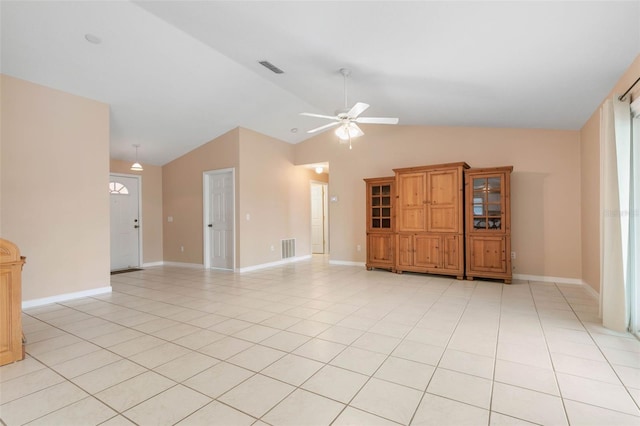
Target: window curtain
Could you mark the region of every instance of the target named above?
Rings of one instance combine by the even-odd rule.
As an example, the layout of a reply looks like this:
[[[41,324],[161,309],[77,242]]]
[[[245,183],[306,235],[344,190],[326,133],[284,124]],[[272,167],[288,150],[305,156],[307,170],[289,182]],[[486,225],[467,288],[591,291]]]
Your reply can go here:
[[[631,300],[630,321],[630,326],[629,330],[640,338],[640,96],[631,103],[632,126],[631,124],[631,165],[630,214],[629,267],[629,292]]]
[[[602,177],[601,194],[602,213],[600,313],[605,327],[618,331],[626,331],[633,328],[637,313],[636,308],[637,264],[637,235],[636,219],[633,215],[634,196],[637,189],[632,180],[637,178],[637,168],[639,163],[633,164],[632,133],[632,119],[629,101],[621,101],[616,97],[604,103],[601,118]]]

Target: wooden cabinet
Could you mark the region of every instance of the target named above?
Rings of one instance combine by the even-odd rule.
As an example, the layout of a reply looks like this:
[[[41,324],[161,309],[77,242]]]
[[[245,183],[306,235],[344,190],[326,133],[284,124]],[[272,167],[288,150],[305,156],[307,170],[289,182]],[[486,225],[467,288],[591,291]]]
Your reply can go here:
[[[466,274],[468,279],[479,277],[503,279],[506,284],[512,281],[510,227],[510,175],[513,168],[509,166],[496,168],[470,169],[465,171],[466,215]]]
[[[462,268],[463,262],[461,246],[462,238],[456,234],[442,234],[444,235],[423,233],[418,234],[398,233],[397,238],[397,264],[396,269],[399,271],[405,271],[424,272],[427,270],[432,273],[436,273],[454,275],[458,275]]]
[[[454,275],[461,280],[464,275],[464,255],[463,190],[464,178],[463,171],[469,167],[465,162],[440,165],[395,169],[397,195],[396,200],[397,231],[396,244],[396,268],[398,272],[407,271]]]
[[[0,238],[0,365],[6,364],[23,359],[24,355],[22,339],[21,310],[22,299],[21,298],[21,274],[22,268],[25,262],[25,258],[21,256],[17,246],[9,241]]]
[[[395,177],[383,177],[377,178],[365,179],[366,187],[367,216],[366,220],[367,242],[367,258],[366,265],[367,269],[380,268],[385,269],[394,270],[395,257],[394,240],[394,201],[395,195],[394,191],[395,181]]]

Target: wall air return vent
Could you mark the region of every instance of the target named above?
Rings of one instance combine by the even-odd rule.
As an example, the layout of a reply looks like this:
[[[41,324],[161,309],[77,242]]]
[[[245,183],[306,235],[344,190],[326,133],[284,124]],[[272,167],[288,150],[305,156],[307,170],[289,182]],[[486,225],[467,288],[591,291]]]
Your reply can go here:
[[[263,61],[259,61],[259,63],[268,69],[277,74],[281,74],[285,72],[268,61],[264,60]]]
[[[289,239],[281,240],[281,247],[282,259],[291,258],[291,257],[295,257],[296,253],[296,246],[294,237],[293,239]]]

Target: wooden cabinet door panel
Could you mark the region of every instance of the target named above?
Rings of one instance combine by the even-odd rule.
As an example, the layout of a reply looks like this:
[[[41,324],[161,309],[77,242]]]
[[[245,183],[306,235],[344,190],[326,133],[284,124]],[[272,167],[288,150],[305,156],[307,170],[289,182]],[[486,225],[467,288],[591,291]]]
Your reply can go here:
[[[17,359],[14,352],[20,348],[20,338],[16,333],[14,325],[14,309],[12,305],[14,298],[12,292],[15,284],[12,281],[12,271],[9,269],[0,269],[0,313],[1,317],[0,338],[0,365],[4,365]]]
[[[460,254],[462,253],[460,242],[461,242],[460,236],[456,235],[447,235],[442,237],[443,243],[443,267],[446,269],[451,269],[456,270],[461,267],[461,258]]]
[[[368,237],[369,241],[367,246],[369,253],[368,259],[372,263],[393,263],[393,257],[392,234],[370,234]]]
[[[400,229],[403,231],[411,231],[418,232],[424,230],[424,225],[425,221],[424,216],[424,207],[419,209],[407,209],[401,210],[399,215],[400,223]]]
[[[456,208],[449,206],[431,205],[429,209],[429,225],[430,231],[445,232],[443,231],[455,230],[457,227],[457,213]]]
[[[402,266],[413,266],[413,235],[408,235],[398,234],[397,241],[397,257],[396,261],[397,265]]]
[[[459,201],[460,193],[459,172],[457,168],[451,170],[447,170],[428,172],[427,177],[428,196],[427,203],[427,231],[432,232],[460,232],[459,225],[459,211],[460,205]]]
[[[496,237],[485,236],[481,237],[469,237],[470,251],[469,270],[472,272],[482,272],[503,273],[507,272],[506,249],[506,244],[505,237],[498,236]]]
[[[418,267],[433,268],[442,268],[442,263],[441,236],[425,235],[416,235],[414,238],[414,265]]]
[[[399,221],[399,225],[398,229],[402,231],[422,231],[425,227],[425,191],[426,185],[424,173],[406,173],[398,176],[398,209],[400,213],[398,217]]]

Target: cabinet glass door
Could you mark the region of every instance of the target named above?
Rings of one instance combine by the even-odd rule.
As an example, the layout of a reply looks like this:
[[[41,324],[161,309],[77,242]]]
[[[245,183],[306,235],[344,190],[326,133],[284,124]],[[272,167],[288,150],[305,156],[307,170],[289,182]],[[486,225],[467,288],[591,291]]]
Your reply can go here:
[[[473,196],[472,200],[473,208],[473,228],[476,230],[488,229],[486,230],[502,230],[502,206],[503,202],[502,191],[502,179],[498,176],[496,177],[483,177],[473,178]]]
[[[391,229],[391,184],[385,184],[383,185],[372,185],[371,188],[371,229]]]

